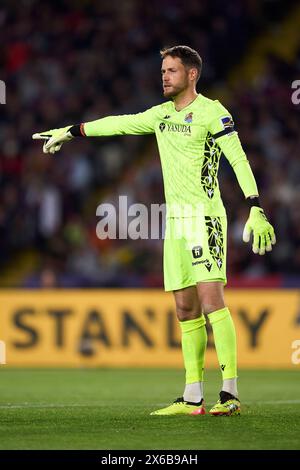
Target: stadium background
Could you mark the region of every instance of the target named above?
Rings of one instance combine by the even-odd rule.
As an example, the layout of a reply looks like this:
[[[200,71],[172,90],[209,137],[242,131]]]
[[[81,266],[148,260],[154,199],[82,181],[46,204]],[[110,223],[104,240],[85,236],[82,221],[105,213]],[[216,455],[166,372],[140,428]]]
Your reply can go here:
[[[30,375],[25,376],[23,370],[15,376],[8,366],[80,366],[80,370],[89,366],[138,366],[151,374],[150,366],[179,368],[181,376],[166,372],[171,384],[183,384],[179,329],[176,322],[172,296],[162,292],[162,240],[99,240],[96,235],[96,209],[102,201],[117,204],[119,195],[127,195],[129,203],[164,203],[160,164],[154,136],[128,136],[100,139],[76,139],[54,157],[42,155],[40,144],[31,140],[32,133],[115,114],[139,112],[162,101],[159,49],[164,46],[187,44],[199,51],[205,64],[197,90],[212,98],[219,98],[232,112],[239,135],[257,180],[263,206],[276,231],[277,243],[272,252],[262,257],[253,254],[249,246],[242,242],[242,230],[249,211],[226,158],[220,164],[219,180],[229,222],[228,239],[228,283],[226,294],[238,331],[240,366],[254,368],[287,368],[298,374],[286,376],[285,396],[278,384],[284,375],[252,375],[253,382],[265,379],[278,393],[275,398],[295,396],[300,363],[300,222],[299,105],[292,102],[292,82],[300,78],[300,9],[297,1],[257,0],[207,1],[153,0],[147,3],[136,0],[119,1],[63,0],[57,1],[13,0],[0,2],[0,79],[6,83],[6,104],[0,106],[0,298],[1,302],[0,339],[6,342],[7,365],[0,370],[4,383],[22,384],[28,404],[34,396]],[[154,373],[144,378],[150,393],[163,402],[158,390],[163,380],[159,373],[154,386]],[[16,443],[12,434],[7,441],[9,448],[39,446],[37,438]],[[18,386],[13,391],[3,391],[2,401],[19,403]],[[45,370],[32,381],[47,402],[41,379],[48,384]],[[57,385],[62,397],[67,397],[68,376],[58,376]],[[210,335],[207,366],[216,369],[217,363]],[[108,372],[104,376],[108,389],[120,386]],[[75,377],[70,389],[78,388],[86,398],[81,380]],[[126,394],[126,376],[118,372],[124,379],[121,390]],[[89,376],[99,394],[96,376]],[[115,445],[125,449],[127,444],[116,440]],[[89,447],[92,440],[77,445]],[[146,440],[132,445],[144,447]],[[287,446],[296,445],[291,437]]]

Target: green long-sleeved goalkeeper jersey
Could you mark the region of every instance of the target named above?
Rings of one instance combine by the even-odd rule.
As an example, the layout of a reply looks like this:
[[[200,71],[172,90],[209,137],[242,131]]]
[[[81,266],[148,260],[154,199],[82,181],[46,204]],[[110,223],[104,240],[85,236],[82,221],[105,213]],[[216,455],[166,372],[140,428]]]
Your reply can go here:
[[[182,110],[176,111],[173,101],[169,101],[151,108],[141,113],[128,115],[110,116],[83,124],[86,136],[107,136],[127,134],[139,135],[155,133],[158,144],[162,168],[167,211],[169,217],[178,215],[178,207],[188,206],[197,207],[201,204],[204,214],[218,216],[224,215],[225,211],[220,194],[217,176],[220,158],[223,152],[233,168],[245,197],[258,194],[256,183],[248,161],[237,134],[234,130],[232,117],[225,107],[218,101],[209,99],[199,94],[196,99]],[[177,208],[175,214],[171,207]]]

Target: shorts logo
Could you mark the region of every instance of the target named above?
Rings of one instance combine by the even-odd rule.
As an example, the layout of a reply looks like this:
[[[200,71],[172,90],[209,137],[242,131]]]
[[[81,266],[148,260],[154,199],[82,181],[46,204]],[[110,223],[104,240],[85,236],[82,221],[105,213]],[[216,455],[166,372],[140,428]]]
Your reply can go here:
[[[208,259],[207,261],[206,259],[205,266],[210,273],[212,267],[212,263],[210,263]]]
[[[203,254],[203,250],[201,246],[196,246],[192,248],[192,251],[193,257],[197,259],[197,258],[201,258],[202,254]]]
[[[207,269],[210,272],[212,265],[213,264],[207,259],[203,260],[197,261],[192,262],[192,266],[201,265],[199,264],[204,264],[204,265]]]
[[[193,117],[193,112],[188,113],[185,117],[184,120],[184,121],[188,123],[192,123]]]

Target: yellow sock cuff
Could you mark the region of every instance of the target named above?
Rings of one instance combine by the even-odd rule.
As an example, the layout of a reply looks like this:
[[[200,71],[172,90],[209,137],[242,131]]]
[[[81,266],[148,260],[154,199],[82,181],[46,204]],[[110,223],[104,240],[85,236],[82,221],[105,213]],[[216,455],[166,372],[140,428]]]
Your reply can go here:
[[[215,323],[229,316],[230,316],[230,312],[228,308],[227,307],[223,307],[225,308],[220,309],[209,314],[208,315],[209,320],[211,324]]]
[[[195,319],[185,321],[181,321],[179,322],[182,332],[188,333],[189,332],[197,329],[200,328],[206,324],[206,321],[204,315],[201,315],[201,316]]]

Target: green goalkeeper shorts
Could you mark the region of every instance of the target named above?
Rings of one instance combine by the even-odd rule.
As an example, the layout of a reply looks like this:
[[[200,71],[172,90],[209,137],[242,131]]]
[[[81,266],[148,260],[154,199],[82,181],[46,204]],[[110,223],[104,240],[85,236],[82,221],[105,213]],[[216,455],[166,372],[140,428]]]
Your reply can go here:
[[[227,285],[226,270],[227,234],[227,220],[226,216],[203,216],[202,218],[198,217],[190,218],[167,218],[164,243],[164,285],[166,291],[172,291],[195,285],[199,282],[220,281]]]

